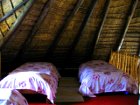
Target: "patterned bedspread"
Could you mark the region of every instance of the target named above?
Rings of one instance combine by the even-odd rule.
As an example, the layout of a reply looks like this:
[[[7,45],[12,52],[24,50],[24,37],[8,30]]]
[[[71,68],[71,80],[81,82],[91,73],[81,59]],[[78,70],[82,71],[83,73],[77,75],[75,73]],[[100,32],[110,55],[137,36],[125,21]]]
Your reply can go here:
[[[46,95],[49,100],[53,103],[54,103],[55,96],[57,88],[58,82],[58,80],[60,76],[55,66],[50,63],[42,62],[32,62],[30,63],[26,63],[22,65],[13,71],[8,75],[0,81],[0,88],[18,89],[27,89],[32,90],[39,93]]]
[[[100,60],[94,60],[82,64],[79,69],[79,77],[81,85],[80,86],[79,90],[84,96],[95,97],[95,94],[103,93],[108,92],[121,92],[125,91],[136,94],[138,93],[138,85],[137,81],[134,80],[120,70],[116,69],[117,68],[108,63],[104,61]]]

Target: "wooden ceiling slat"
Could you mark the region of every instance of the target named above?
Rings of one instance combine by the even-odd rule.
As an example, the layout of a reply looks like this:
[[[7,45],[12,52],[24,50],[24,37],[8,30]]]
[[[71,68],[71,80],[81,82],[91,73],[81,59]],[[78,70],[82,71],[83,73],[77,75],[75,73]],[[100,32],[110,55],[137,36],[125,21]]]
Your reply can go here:
[[[0,45],[0,52],[3,48],[4,50],[4,48],[10,39],[16,35],[14,33],[17,28],[21,23],[26,15],[28,11],[31,7],[34,1],[35,0],[30,0],[26,6],[27,6],[25,9],[23,14],[19,16],[17,22],[13,24],[9,31],[7,33],[5,37],[1,40]],[[29,0],[25,0],[27,1]]]
[[[133,0],[131,1],[133,2],[131,8],[130,6],[129,14],[130,12],[129,16],[126,17],[128,17],[127,20],[127,21],[124,27],[123,33],[124,34],[120,35],[119,45],[118,45],[116,50],[119,51],[120,51],[121,48],[124,41],[124,39],[125,37],[129,26],[132,18],[133,16],[138,3],[138,0],[133,1]],[[116,44],[117,46],[118,41]]]
[[[3,6],[2,1],[0,2],[1,6],[0,4],[1,8],[2,14],[5,15],[3,8]],[[5,20],[4,20],[8,28],[9,30],[10,28],[9,23],[8,25],[6,18]],[[0,18],[0,20],[1,20],[1,19]]]
[[[2,0],[0,3],[2,15],[4,16],[4,14],[5,14],[3,9],[3,5]]]
[[[14,10],[14,6],[12,0],[10,0],[11,5]],[[14,12],[16,20],[17,19],[17,15],[15,11]]]
[[[84,29],[86,26],[86,25],[88,22],[94,10],[98,0],[92,0],[89,6],[85,16],[81,24],[77,34],[76,35],[76,36],[69,49],[66,56],[66,59],[65,64],[68,60],[69,59],[70,59],[73,54],[74,50],[76,47],[76,46],[78,43],[80,39],[80,38],[82,35],[84,31]]]
[[[22,55],[23,53],[24,55],[24,51],[32,41],[32,40],[34,36],[38,30],[40,26],[44,20],[48,13],[49,9],[50,8],[53,1],[54,0],[48,0],[44,5],[44,6],[42,10],[40,13],[40,14],[36,22],[31,31],[27,36],[25,40],[22,44],[19,50],[16,55],[15,61],[19,61],[21,59]]]
[[[23,19],[23,23],[18,25],[17,31],[13,32],[9,41],[6,45],[2,51],[2,70],[7,70],[14,65],[15,63],[14,67],[24,62],[33,61],[42,61],[49,60],[57,66],[63,71],[63,67],[67,67],[76,68],[83,62],[93,59],[101,59],[107,61],[111,51],[115,46],[116,42],[123,33],[127,20],[129,14],[130,16],[132,4],[136,1],[128,0],[124,4],[123,1],[119,0],[116,3],[116,0],[97,0],[96,6],[94,10],[92,9],[94,15],[88,17],[87,12],[89,7],[94,0],[82,0],[84,1],[82,5],[77,7],[79,10],[76,11],[75,14],[76,15],[72,14],[79,0],[74,0],[70,1],[64,0],[65,1],[57,0],[53,0],[55,1],[44,21],[45,23],[40,26],[37,22],[39,20],[39,16],[45,4],[49,0],[38,0],[33,3],[33,8],[31,8],[28,15]],[[139,19],[138,10],[140,5],[138,5],[132,19],[129,27],[125,36],[125,39],[121,48],[121,51],[127,51],[131,53],[131,54],[140,55],[140,50],[139,52],[140,46],[139,39],[140,35],[139,30]],[[7,37],[5,33],[8,33],[3,29],[7,29],[7,26],[3,20],[2,25],[6,27],[0,27],[5,35],[5,36],[0,33],[1,40],[3,37]],[[22,7],[16,11],[16,15],[20,14],[21,10],[24,10],[24,7]],[[10,26],[10,21],[14,16],[14,12],[7,20]],[[8,9],[3,5],[4,10],[5,14]],[[124,13],[122,17],[121,14],[115,14],[119,12]],[[11,0],[15,6],[20,3],[16,4],[13,0]],[[10,6],[11,8],[10,1],[6,0]],[[107,8],[109,8],[109,12],[107,12]],[[45,57],[49,55],[49,59]],[[111,3],[107,5],[108,2],[112,2]],[[71,14],[73,17],[69,18]],[[87,16],[84,21],[85,15]],[[112,14],[109,16],[110,12]],[[24,0],[20,0],[21,2]],[[74,39],[78,37],[78,39]],[[50,47],[50,49],[46,48]],[[75,40],[77,41],[74,43]],[[119,6],[122,5],[122,7]],[[3,72],[9,72],[5,71]]]
[[[91,59],[92,56],[94,52],[98,42],[99,42],[99,39],[101,35],[101,33],[103,29],[104,24],[106,20],[109,9],[111,0],[106,0],[106,3],[105,3],[103,11],[103,16],[102,14],[103,18],[102,21],[99,26],[99,30],[98,31],[96,36],[95,34],[95,36],[92,40],[92,42],[89,47],[90,50],[87,50],[86,56],[87,55],[89,56],[85,59]]]
[[[51,57],[53,55],[53,51],[55,48],[61,37],[61,35],[64,31],[65,29],[68,25],[71,20],[77,12],[79,9],[84,0],[78,0],[73,10],[72,9],[72,13],[71,11],[70,13],[64,21],[62,26],[59,28],[53,41],[51,45],[50,45],[46,54],[46,57],[44,58],[48,58],[47,59]]]
[[[0,32],[4,38],[4,33],[2,31],[0,26]]]

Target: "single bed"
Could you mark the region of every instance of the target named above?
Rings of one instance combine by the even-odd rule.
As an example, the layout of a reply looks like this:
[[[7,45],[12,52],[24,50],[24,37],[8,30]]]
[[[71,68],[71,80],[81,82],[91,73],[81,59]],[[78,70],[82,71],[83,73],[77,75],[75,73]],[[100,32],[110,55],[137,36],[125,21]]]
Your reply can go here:
[[[81,84],[79,89],[80,93],[84,95],[84,96],[95,97],[97,93],[98,94],[102,93],[117,92],[128,92],[136,94],[138,94],[138,82],[131,78],[130,76],[118,69],[114,66],[102,60],[91,60],[93,61],[89,61],[82,64],[81,65],[79,68],[79,79]]]
[[[12,89],[16,89],[22,93],[23,94],[40,94],[45,95],[50,102],[50,103],[54,103],[55,96],[57,91],[58,82],[60,77],[60,75],[56,68],[52,63],[44,62],[28,62],[20,66],[14,70],[8,75],[0,81],[0,88]]]

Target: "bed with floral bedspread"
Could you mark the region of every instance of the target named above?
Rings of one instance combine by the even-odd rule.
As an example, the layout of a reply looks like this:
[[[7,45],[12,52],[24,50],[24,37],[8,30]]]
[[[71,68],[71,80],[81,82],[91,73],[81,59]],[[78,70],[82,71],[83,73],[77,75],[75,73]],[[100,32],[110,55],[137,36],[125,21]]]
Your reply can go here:
[[[138,82],[132,79],[131,77],[120,70],[118,69],[114,66],[102,60],[93,60],[84,63],[80,65],[79,70],[79,79],[81,84],[79,89],[80,93],[84,95],[84,96],[95,97],[96,95],[97,94],[111,92],[128,92],[136,94],[138,94]]]
[[[60,78],[60,74],[58,72],[56,68],[53,64],[45,62],[29,62],[20,66],[7,75],[7,76],[0,81],[0,88],[11,89],[16,89],[24,93],[28,93],[30,94],[37,93],[41,94],[46,95],[47,99],[50,100],[51,103],[54,103],[55,95],[57,91],[57,87],[59,78]]]

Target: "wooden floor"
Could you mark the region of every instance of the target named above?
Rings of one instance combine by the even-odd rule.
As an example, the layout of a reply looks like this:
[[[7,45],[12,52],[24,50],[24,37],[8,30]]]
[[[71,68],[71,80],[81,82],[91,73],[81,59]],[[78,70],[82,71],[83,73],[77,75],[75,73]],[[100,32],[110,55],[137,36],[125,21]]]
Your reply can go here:
[[[84,100],[81,94],[78,92],[79,86],[80,85],[77,79],[73,77],[62,77],[59,82],[58,89],[57,91],[55,103],[59,104],[59,103],[63,104],[61,103],[73,103],[80,102],[84,102]]]

